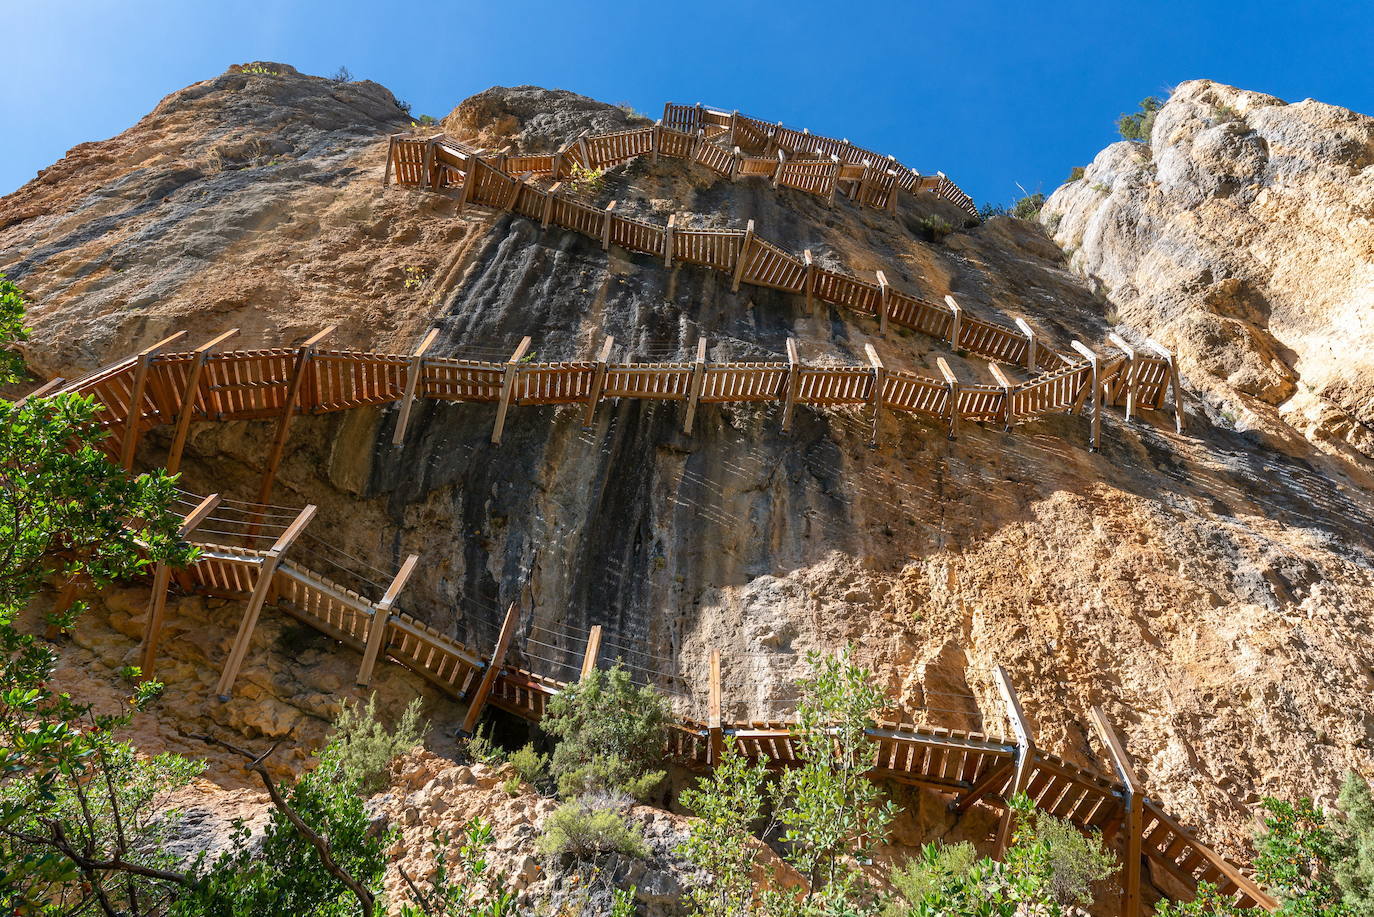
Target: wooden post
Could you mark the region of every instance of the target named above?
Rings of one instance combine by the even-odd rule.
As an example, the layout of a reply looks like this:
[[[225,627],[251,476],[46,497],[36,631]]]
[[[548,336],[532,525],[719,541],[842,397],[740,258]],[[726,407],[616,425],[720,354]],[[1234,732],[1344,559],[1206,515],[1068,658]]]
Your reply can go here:
[[[583,168],[589,170],[593,168],[588,147],[586,142],[586,138],[589,133],[590,129],[584,129],[577,139],[576,142]]]
[[[698,162],[701,147],[705,142],[704,129],[698,128],[695,134],[693,144],[687,158],[689,162]]]
[[[609,361],[614,342],[613,336],[607,336],[596,359],[592,388],[588,398],[583,427],[588,429],[593,423],[596,408],[604,390]]]
[[[1006,670],[1000,665],[994,668],[994,677],[1007,708],[1009,718],[1018,745],[1013,777],[1005,795],[1006,806],[998,830],[996,845],[996,858],[1000,859],[1008,845],[1012,830],[1012,811],[1009,804],[1012,796],[1025,790],[1031,771],[1036,750],[1031,731],[1017,694]]]
[[[262,558],[254,589],[243,617],[229,656],[216,688],[216,693],[221,701],[228,701],[235,681],[246,655],[262,608],[271,589],[275,571],[283,554],[294,542],[316,513],[316,506],[312,504],[303,509]]]
[[[598,666],[598,661],[602,637],[602,625],[594,625],[590,631],[584,653],[579,679],[586,679]]]
[[[699,399],[702,395],[705,383],[707,341],[704,337],[698,340],[696,359],[693,366],[693,372],[688,402],[683,428],[683,432],[690,435]]]
[[[724,749],[722,719],[721,663],[719,650],[712,649],[710,653],[708,712],[707,721],[710,750],[710,764],[719,765]]]
[[[384,171],[384,187],[388,187],[390,183],[396,138],[395,134],[388,137],[388,147]]]
[[[178,472],[199,392],[199,384],[205,363],[210,352],[221,343],[236,334],[239,329],[232,329],[212,339],[193,351],[193,358],[188,369],[186,387],[184,391],[174,435],[166,466],[167,473],[173,474]]]
[[[772,181],[773,186],[776,190],[779,186],[783,168],[786,162],[787,157],[784,151],[779,149],[776,154],[778,162],[774,169]]]
[[[476,172],[479,160],[475,154],[470,153],[467,157],[467,168],[463,183],[459,190],[457,201],[457,209],[460,213],[473,197],[472,193],[476,182]]]
[[[544,206],[541,224],[541,229],[548,229],[552,215],[553,208],[557,194],[563,183],[557,181],[545,194]]]
[[[1038,368],[1035,351],[1036,347],[1035,332],[1022,317],[1015,317],[1015,323],[1027,339],[1027,346],[1025,360],[1025,367],[1028,373],[1035,374]]]
[[[946,383],[948,394],[948,429],[947,438],[952,441],[956,439],[959,415],[960,382],[943,357],[937,357],[937,365]]]
[[[269,504],[277,470],[283,457],[292,418],[300,405],[302,391],[317,345],[336,330],[336,326],[330,326],[308,339],[299,347],[296,360],[289,383],[281,415],[258,494],[258,504]]]
[[[428,332],[419,345],[413,352],[408,366],[406,388],[400,404],[400,409],[396,427],[393,436],[393,446],[398,448],[403,442],[416,394],[421,391],[420,387],[423,374],[423,362],[425,354],[440,333],[440,328],[433,328]]]
[[[509,607],[501,628],[493,654],[473,695],[469,700],[469,708],[462,726],[462,731],[470,736],[473,731],[502,667],[516,628],[518,624],[520,615],[518,601],[513,601]]]
[[[617,205],[617,201],[611,201],[607,206],[603,216],[602,240],[603,250],[608,250],[611,243],[613,213]]]
[[[998,766],[992,767],[969,789],[967,793],[949,806],[950,811],[957,814],[967,811],[980,799],[993,789],[1015,766],[1015,761],[1010,761]]]
[[[1139,917],[1141,910],[1141,884],[1143,808],[1143,789],[1118,734],[1107,719],[1100,707],[1094,706],[1091,711],[1093,725],[1112,762],[1113,768],[1125,787],[1123,830],[1124,836],[1123,868],[1120,874],[1121,900],[1120,914],[1124,917]]]
[[[1115,333],[1108,333],[1108,340],[1124,354],[1127,361],[1123,383],[1126,391],[1125,418],[1127,423],[1132,422],[1135,411],[1136,379],[1136,354],[1133,348]]]
[[[1085,357],[1091,363],[1091,380],[1092,418],[1090,430],[1090,451],[1096,452],[1099,447],[1102,406],[1102,397],[1100,381],[1100,361],[1097,355],[1078,340],[1072,340],[1071,345],[1077,352]]]
[[[143,631],[140,681],[152,680],[156,661],[157,649],[163,627],[167,594],[172,571],[169,565],[159,562],[155,569],[148,614]],[[217,494],[211,494],[205,498],[185,516],[178,529],[178,540],[184,540],[219,505],[221,497]]]
[[[397,598],[411,576],[419,558],[417,554],[410,554],[397,573],[388,587],[382,599],[374,605],[365,649],[356,682],[358,686],[365,687],[370,683],[376,662],[385,644],[393,607]]]
[[[512,396],[519,363],[527,351],[531,343],[531,337],[524,336],[505,366],[499,403],[491,440],[493,444],[500,444],[506,417]]]
[[[181,330],[138,353],[138,360],[129,400],[128,413],[121,452],[121,466],[127,471],[132,470],[138,443],[142,430],[142,405],[148,378],[154,358],[167,346],[184,336],[188,332]]]
[[[755,221],[751,219],[747,221],[732,279],[732,292],[738,292],[748,261],[750,245],[753,241],[755,233]]]
[[[433,174],[434,154],[435,141],[431,139],[425,145],[423,157],[423,180],[422,187],[435,188],[435,183]]]
[[[870,401],[872,410],[870,446],[876,446],[878,426],[882,404],[882,397],[886,374],[885,367],[872,344],[866,342],[864,346],[873,371],[873,377],[871,397]]]
[[[661,144],[662,118],[656,121],[651,130],[651,162],[656,164],[658,161],[659,152]]]
[[[1014,395],[1014,386],[997,363],[993,363],[988,365],[990,371],[1004,391],[1004,404],[1003,408],[1004,432],[1010,432],[1012,428],[1014,419],[1013,401]]]
[[[960,332],[962,309],[951,295],[945,295],[945,302],[951,311],[952,321],[949,341],[953,350],[957,353],[960,349]]]
[[[551,169],[551,176],[556,181],[562,177],[561,173],[563,168],[564,160],[564,150],[556,150],[552,156]]]
[[[890,286],[884,272],[880,270],[876,272],[877,281],[879,286],[880,296],[878,311],[881,335],[886,337],[888,329],[888,315],[890,300]]]
[[[735,148],[737,141],[737,130],[739,118],[739,110],[732,111],[729,130],[727,145]]]
[[[1151,340],[1148,344],[1167,362],[1169,373],[1169,384],[1173,391],[1176,432],[1183,433],[1185,428],[1184,411],[1184,398],[1175,361],[1171,352]]]
[[[672,264],[674,228],[677,214],[670,214],[665,225],[664,246],[664,264],[665,268],[671,268]]]
[[[813,255],[811,249],[804,249],[803,258],[806,270],[804,279],[806,311],[808,315],[813,314],[815,281],[815,268]]]
[[[740,147],[734,145],[731,157],[731,162],[729,178],[732,182],[738,180],[740,176],[740,170],[743,157]]]
[[[788,371],[782,423],[782,432],[789,432],[793,416],[799,388],[801,366],[799,360],[797,343],[795,338],[789,337],[786,341],[786,350],[789,367]]]
[[[892,179],[886,203],[886,208],[889,213],[894,215],[896,214],[898,193],[900,187],[897,178],[898,174],[895,168],[888,168],[887,173]],[[895,164],[895,160],[892,156],[888,156],[889,161]]]

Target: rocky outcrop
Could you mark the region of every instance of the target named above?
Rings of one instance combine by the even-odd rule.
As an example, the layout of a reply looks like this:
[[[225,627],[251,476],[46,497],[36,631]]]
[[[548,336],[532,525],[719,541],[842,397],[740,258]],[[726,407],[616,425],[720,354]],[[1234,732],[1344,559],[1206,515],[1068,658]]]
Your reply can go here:
[[[1369,318],[1374,293],[1374,118],[1311,100],[1290,104],[1273,97],[1199,79],[1181,84],[1155,119],[1149,144],[1120,142],[1103,149],[1079,179],[1060,188],[1045,204],[1040,219],[1070,255],[1070,265],[1094,284],[1122,322],[1146,331],[1176,350],[1191,385],[1206,397],[1213,420],[1255,432],[1280,449],[1297,433],[1358,463],[1374,457],[1374,361],[1368,345],[1374,330]]]

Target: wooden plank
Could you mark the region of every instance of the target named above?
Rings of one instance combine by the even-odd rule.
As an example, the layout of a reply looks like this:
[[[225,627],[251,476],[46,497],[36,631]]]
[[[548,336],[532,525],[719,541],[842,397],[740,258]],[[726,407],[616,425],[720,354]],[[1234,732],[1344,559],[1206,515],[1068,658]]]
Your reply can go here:
[[[748,252],[755,233],[755,221],[751,219],[747,223],[741,243],[732,279],[732,292],[738,292],[739,288],[748,259]]]
[[[332,334],[338,326],[329,326],[304,342],[299,348],[275,435],[260,487],[257,502],[261,504],[269,504],[277,470],[283,457],[292,418],[300,406],[302,389],[318,344]]]
[[[960,340],[962,309],[954,298],[950,295],[945,295],[944,300],[951,312],[952,318],[949,339],[952,348],[957,353],[961,348]]]
[[[937,365],[945,382],[947,390],[947,400],[946,417],[948,425],[947,438],[952,441],[956,439],[959,418],[959,403],[961,384],[946,361],[943,357],[937,357]]]
[[[440,328],[433,328],[426,335],[416,349],[412,352],[408,369],[406,389],[400,403],[400,410],[393,438],[393,447],[400,446],[403,442],[413,405],[424,371],[424,356],[436,339],[440,332]]]
[[[1098,705],[1091,708],[1092,723],[1111,759],[1113,768],[1125,787],[1126,816],[1123,822],[1124,834],[1123,868],[1119,878],[1121,889],[1121,917],[1139,917],[1141,910],[1141,862],[1143,815],[1143,789],[1119,736]]]
[[[156,565],[148,613],[143,633],[140,682],[153,680],[156,661],[157,649],[163,627],[167,594],[172,571],[170,566],[161,562]],[[185,515],[178,529],[178,540],[183,540],[203,522],[221,501],[220,494],[211,494]]]
[[[1008,761],[991,768],[971,787],[969,791],[950,806],[950,810],[955,813],[965,812],[986,795],[1001,781],[1005,779],[1008,774],[1015,766],[1015,761]]]
[[[804,284],[806,311],[809,316],[813,313],[815,282],[815,268],[813,255],[811,249],[804,249],[803,256],[806,271]]]
[[[543,213],[541,224],[541,229],[547,229],[551,219],[554,206],[559,190],[562,186],[562,182],[556,182],[545,194]],[[555,175],[556,177],[557,156],[555,162]]]
[[[1172,353],[1153,341],[1148,341],[1149,346],[1154,350],[1166,361],[1168,368],[1169,382],[1173,395],[1176,432],[1182,434],[1185,428],[1184,411],[1184,399],[1177,367]]]
[[[876,446],[878,427],[881,413],[882,395],[886,377],[886,369],[872,344],[866,342],[864,346],[872,369],[872,390],[870,400],[872,415],[871,419],[870,446]]]
[[[1091,366],[1091,375],[1090,379],[1092,406],[1092,418],[1090,430],[1090,451],[1096,452],[1099,447],[1102,406],[1103,402],[1100,381],[1100,361],[1098,355],[1076,339],[1071,341],[1071,346],[1080,354],[1088,360]]]
[[[789,337],[786,341],[786,349],[788,361],[788,371],[782,423],[782,432],[790,432],[792,420],[799,390],[801,365],[799,361],[798,346],[795,338]]]
[[[664,264],[665,268],[671,268],[672,264],[673,244],[674,231],[677,214],[670,214],[665,225],[664,248]]]
[[[1004,430],[1010,432],[1014,423],[1013,406],[1013,393],[1014,387],[999,365],[992,363],[988,367],[998,384],[1003,389],[1004,397],[1003,415],[1004,421]]]
[[[188,333],[184,329],[169,336],[140,352],[130,395],[124,435],[121,451],[121,466],[127,471],[132,470],[138,443],[142,429],[142,404],[153,359],[165,348]]]
[[[67,380],[63,377],[55,377],[28,394],[19,398],[14,404],[15,408],[23,406],[27,401],[48,396],[63,385]]]
[[[502,667],[519,621],[519,608],[518,601],[513,601],[509,607],[502,625],[493,654],[473,695],[469,700],[469,707],[461,729],[464,734],[471,736]]]
[[[1017,743],[1015,770],[1006,798],[1009,803],[1011,797],[1025,790],[1033,764],[1036,748],[1018,696],[1007,672],[1001,665],[994,667],[994,679],[1006,705],[1009,718]],[[999,860],[1009,844],[1012,830],[1012,812],[1009,806],[1004,811],[998,830],[996,845]]]
[[[683,428],[684,433],[690,434],[697,408],[705,383],[707,340],[703,337],[698,342],[696,359],[693,365],[691,386]]]
[[[1124,377],[1124,385],[1126,393],[1125,418],[1127,423],[1132,422],[1135,411],[1136,389],[1136,374],[1137,366],[1135,350],[1115,333],[1108,333],[1108,341],[1124,353],[1128,364]]]
[[[585,429],[593,425],[595,411],[604,391],[609,360],[614,343],[613,336],[607,336],[597,357],[592,386],[587,401],[587,405],[583,425]]]
[[[397,573],[388,587],[383,597],[373,608],[370,628],[366,645],[356,682],[358,686],[365,687],[370,683],[376,661],[386,640],[395,601],[413,573],[419,558],[417,554],[410,554]]]
[[[618,203],[613,200],[606,206],[603,218],[603,223],[601,241],[604,250],[609,250],[611,239],[611,234],[614,216],[614,211]]]
[[[178,472],[184,448],[194,414],[194,409],[199,389],[199,382],[206,361],[211,351],[229,338],[238,333],[238,329],[234,328],[221,334],[192,351],[192,360],[187,373],[187,381],[179,410],[177,424],[167,462],[166,469],[170,475]]]
[[[390,185],[394,153],[396,141],[396,135],[392,135],[388,137],[388,148],[384,171],[384,188]]]
[[[1026,371],[1033,374],[1039,371],[1035,356],[1036,344],[1034,331],[1023,318],[1017,317],[1013,320],[1027,340],[1027,344],[1025,360],[1025,367]]]
[[[594,625],[590,630],[580,671],[580,678],[585,679],[597,668],[600,651],[603,630],[601,625]]]
[[[527,351],[531,343],[531,338],[527,335],[521,341],[505,366],[499,403],[491,440],[494,445],[500,443],[513,389],[519,362]]]
[[[890,301],[890,287],[884,272],[880,270],[876,272],[880,295],[878,308],[880,329],[880,335],[886,338],[888,329],[888,316]]]
[[[282,556],[313,518],[316,512],[316,506],[312,504],[303,509],[262,558],[253,592],[242,619],[229,656],[216,688],[216,694],[221,701],[228,701],[233,684],[245,658],[261,611],[271,587],[274,574]]]
[[[709,764],[718,765],[724,752],[723,731],[722,725],[721,658],[719,650],[713,648],[710,652],[708,714]]]

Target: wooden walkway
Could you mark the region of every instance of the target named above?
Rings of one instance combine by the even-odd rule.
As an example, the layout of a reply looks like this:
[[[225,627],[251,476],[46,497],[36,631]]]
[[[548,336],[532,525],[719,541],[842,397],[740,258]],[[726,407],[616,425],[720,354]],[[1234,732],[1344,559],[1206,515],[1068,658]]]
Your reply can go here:
[[[611,363],[609,338],[594,361],[523,364],[528,338],[504,364],[426,356],[434,332],[410,355],[320,349],[323,333],[296,347],[218,352],[232,331],[191,350],[173,349],[181,334],[69,384],[50,383],[43,391],[92,394],[105,406],[99,415],[110,456],[131,468],[139,437],[154,425],[174,427],[169,467],[178,467],[191,420],[275,419],[279,430],[261,491],[268,495],[291,416],[404,400],[396,441],[401,440],[412,397],[487,402],[497,405],[496,440],[509,405],[584,403],[589,416],[603,397],[634,397],[685,401],[687,428],[698,402],[780,400],[787,420],[793,405],[860,404],[938,416],[1005,419],[1007,398],[1019,417],[1084,401],[1086,384],[1100,397],[1120,382],[1122,367],[1055,370],[1023,388],[969,390],[884,368],[874,353],[868,367],[809,367],[793,357],[786,363],[709,364],[703,341],[695,360],[665,364]],[[169,588],[246,602],[245,610],[215,693],[229,698],[263,608],[271,605],[361,654],[357,684],[368,685],[378,660],[389,660],[415,671],[447,694],[470,704],[464,728],[472,730],[486,703],[533,721],[576,671],[539,672],[508,663],[522,620],[514,604],[486,655],[400,611],[397,603],[418,560],[413,554],[396,570],[380,570],[341,553],[308,532],[315,507],[293,508],[183,494],[183,537],[203,549],[198,563],[186,570],[156,569],[141,659],[149,678],[155,670]],[[899,714],[870,731],[877,745],[871,776],[945,793],[959,813],[980,802],[1004,810],[999,844],[1006,843],[1006,801],[1016,790],[1028,793],[1040,808],[1095,830],[1124,850],[1123,913],[1138,914],[1142,862],[1188,885],[1205,880],[1218,885],[1241,906],[1273,909],[1276,904],[1239,870],[1171,818],[1141,790],[1117,736],[1098,712],[1094,720],[1116,776],[1079,768],[1037,747],[1008,677],[998,672],[1012,738],[914,724]],[[705,684],[706,717],[683,716],[672,725],[668,752],[687,766],[712,767],[726,735],[733,735],[746,755],[783,767],[796,760],[795,738],[785,721],[724,722],[718,655]],[[603,662],[600,627],[581,636],[582,673]]]
[[[986,358],[993,384],[957,379],[945,364],[940,379],[893,371],[883,389],[884,406],[948,417],[1002,422],[1006,427],[1040,414],[1084,408],[1083,396],[1101,388],[1106,403],[1125,405],[1128,421],[1139,408],[1161,409],[1172,388],[1176,428],[1183,430],[1182,394],[1171,353],[1153,344],[1149,354],[1139,352],[1116,335],[1109,335],[1110,356],[1075,341],[1073,354],[1061,354],[1043,344],[1028,323],[1018,318],[1015,328],[968,316],[951,295],[942,304],[896,289],[879,270],[872,281],[817,266],[809,251],[792,254],[756,235],[751,220],[744,230],[694,229],[670,220],[664,225],[617,215],[614,202],[601,209],[563,191],[560,183],[544,191],[529,182],[540,156],[489,160],[477,150],[442,137],[423,140],[391,138],[387,172],[407,184],[438,189],[455,188],[459,202],[510,211],[541,223],[575,231],[601,242],[663,259],[665,266],[686,262],[728,274],[736,291],[742,282],[804,296],[809,310],[816,299],[878,320],[881,335],[893,324],[943,340],[954,351]],[[1012,384],[997,364],[1020,366],[1033,376],[1024,383]],[[838,403],[856,403],[841,383]],[[957,412],[936,405],[943,398],[959,403]],[[1092,447],[1097,448],[1100,423],[1093,423]],[[569,156],[593,155],[575,146]]]

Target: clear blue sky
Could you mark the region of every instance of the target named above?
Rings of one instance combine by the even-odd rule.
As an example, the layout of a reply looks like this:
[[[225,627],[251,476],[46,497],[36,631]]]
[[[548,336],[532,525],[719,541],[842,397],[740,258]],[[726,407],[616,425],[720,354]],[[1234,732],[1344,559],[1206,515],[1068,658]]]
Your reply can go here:
[[[304,72],[327,75],[344,63],[357,77],[380,81],[419,112],[441,116],[470,94],[496,84],[557,86],[659,115],[663,101],[701,102],[850,139],[925,171],[944,170],[979,202],[1018,198],[1017,184],[1049,191],[1112,139],[1118,113],[1184,79],[1206,77],[1296,100],[1309,97],[1374,114],[1374,2],[1059,2],[866,3],[830,2],[517,2],[226,2],[211,0],[0,0],[6,54],[0,96],[5,142],[0,143],[0,194],[9,193],[78,142],[109,137],[130,126],[168,93],[240,62],[259,59],[287,62]]]

